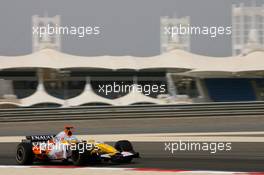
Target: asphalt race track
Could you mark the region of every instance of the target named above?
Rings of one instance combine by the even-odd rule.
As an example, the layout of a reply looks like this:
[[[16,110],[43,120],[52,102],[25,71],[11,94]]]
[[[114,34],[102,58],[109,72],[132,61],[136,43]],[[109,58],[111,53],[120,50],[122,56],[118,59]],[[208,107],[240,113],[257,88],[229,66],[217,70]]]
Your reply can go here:
[[[132,133],[162,133],[171,132],[175,133],[184,132],[227,132],[234,131],[238,132],[247,131],[263,131],[264,121],[264,116],[254,116],[232,117],[225,116],[225,117],[178,118],[168,119],[152,119],[146,120],[142,119],[126,120],[100,120],[78,121],[56,122],[40,122],[36,123],[32,122],[26,123],[0,123],[0,136],[15,136],[22,135],[55,133],[62,130],[64,124],[71,124],[76,126],[76,134],[109,134]],[[231,152],[224,152],[213,154],[206,152],[179,152],[172,154],[164,151],[164,143],[160,142],[153,143],[151,142],[134,142],[135,149],[141,153],[142,159],[136,159],[132,164],[122,165],[117,165],[105,163],[101,165],[89,165],[87,166],[125,167],[148,168],[174,169],[193,170],[208,170],[231,171],[264,171],[263,161],[264,163],[264,142],[258,143],[248,143],[241,142],[233,143],[233,147]],[[17,143],[0,143],[0,165],[16,165],[15,158],[15,150]],[[52,162],[47,165],[61,165],[61,163],[56,162]]]
[[[264,143],[259,145],[254,144],[242,143],[237,143],[234,147],[236,153],[232,153],[216,155],[211,155],[207,153],[199,153],[193,154],[187,153],[180,153],[172,155],[164,152],[163,143],[134,143],[136,149],[141,153],[142,158],[136,159],[132,164],[122,165],[118,165],[109,163],[105,163],[98,165],[88,165],[86,166],[99,167],[101,166],[106,167],[123,167],[150,168],[171,169],[194,170],[234,171],[264,171],[263,163],[264,159],[263,157],[259,157],[259,153],[263,147]],[[0,146],[1,151],[0,156],[0,165],[16,165],[15,158],[15,150],[17,143],[1,143]],[[51,162],[49,163],[34,163],[37,165],[66,165],[59,162]],[[251,147],[254,151],[250,153],[250,156],[243,156],[248,154],[242,150],[247,150],[247,147]],[[233,156],[241,153],[242,156]],[[240,149],[242,151],[237,151]]]
[[[68,124],[72,125],[76,127],[75,134],[85,134],[83,135],[92,134],[111,134],[144,133],[169,133],[192,132],[229,132],[236,131],[234,132],[247,131],[264,131],[264,116],[222,116],[216,117],[184,117],[174,118],[140,119],[115,119],[85,120],[78,121],[74,120],[70,121],[36,122],[30,122],[0,123],[0,136],[20,136],[42,134],[49,134],[57,133],[63,129],[64,125]]]

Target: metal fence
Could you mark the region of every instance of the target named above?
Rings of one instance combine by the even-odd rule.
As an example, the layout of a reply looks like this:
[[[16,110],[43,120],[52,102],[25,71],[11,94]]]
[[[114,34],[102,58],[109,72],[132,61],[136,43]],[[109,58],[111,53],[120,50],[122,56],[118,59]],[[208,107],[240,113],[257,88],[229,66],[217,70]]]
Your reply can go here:
[[[147,105],[125,106],[96,106],[82,107],[60,108],[27,108],[5,109],[0,109],[0,122],[7,122],[30,121],[43,121],[66,120],[76,120],[99,119],[114,119],[137,118],[157,118],[180,117],[207,117],[235,115],[241,116],[242,115],[264,115],[264,102],[229,102],[227,103],[205,103],[189,104],[167,105]]]

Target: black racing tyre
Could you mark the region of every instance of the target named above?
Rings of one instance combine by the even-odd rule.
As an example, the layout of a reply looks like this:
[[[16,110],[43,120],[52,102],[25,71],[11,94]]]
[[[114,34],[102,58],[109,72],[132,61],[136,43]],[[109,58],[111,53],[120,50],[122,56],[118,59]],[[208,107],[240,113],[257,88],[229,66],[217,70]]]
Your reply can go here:
[[[115,147],[118,151],[122,152],[123,151],[130,152],[134,152],[133,146],[132,146],[131,142],[130,142],[127,140],[121,140],[115,143]]]
[[[86,145],[87,144],[83,144],[83,146],[84,150],[80,150],[76,149],[77,150],[72,150],[72,154],[71,158],[74,165],[78,166],[82,166],[86,164],[88,160],[90,152],[89,151],[85,149]],[[75,146],[78,148],[78,145]]]
[[[122,152],[124,151],[134,153],[134,150],[132,145],[131,142],[130,142],[127,140],[121,140],[115,143],[115,147],[118,151]],[[116,160],[113,159],[112,161],[114,162],[123,163],[129,163],[131,162],[133,158],[131,157],[125,157],[119,160],[118,159]]]
[[[17,146],[16,156],[16,160],[19,165],[31,165],[33,162],[33,157],[32,144],[30,143],[23,142],[21,143]]]

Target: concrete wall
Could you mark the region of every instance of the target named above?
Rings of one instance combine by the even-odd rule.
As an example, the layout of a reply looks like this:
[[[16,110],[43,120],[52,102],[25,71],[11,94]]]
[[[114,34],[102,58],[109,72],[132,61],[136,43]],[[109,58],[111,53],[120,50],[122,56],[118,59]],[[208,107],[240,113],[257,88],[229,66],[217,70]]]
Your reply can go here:
[[[13,89],[12,80],[8,80],[0,79],[0,98],[3,98],[4,95],[13,95],[14,93],[13,94]]]

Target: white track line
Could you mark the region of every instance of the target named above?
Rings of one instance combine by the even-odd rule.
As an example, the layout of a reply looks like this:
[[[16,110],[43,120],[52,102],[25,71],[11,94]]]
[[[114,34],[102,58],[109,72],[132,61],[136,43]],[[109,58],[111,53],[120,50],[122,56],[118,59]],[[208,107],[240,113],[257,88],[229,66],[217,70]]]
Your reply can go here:
[[[157,142],[182,141],[191,141],[224,142],[264,142],[264,137],[261,135],[264,135],[264,132],[210,132],[204,133],[162,133],[140,134],[115,134],[93,135],[77,135],[78,138],[86,140],[92,140],[108,142],[126,139],[126,140],[142,142]],[[15,142],[19,142],[26,137],[22,136],[1,136],[0,139],[0,143]]]

